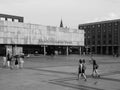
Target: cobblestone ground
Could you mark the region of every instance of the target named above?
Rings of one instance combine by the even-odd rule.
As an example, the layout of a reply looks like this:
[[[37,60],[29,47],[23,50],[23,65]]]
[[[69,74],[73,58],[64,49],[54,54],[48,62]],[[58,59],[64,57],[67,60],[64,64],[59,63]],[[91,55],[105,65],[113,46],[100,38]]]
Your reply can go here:
[[[107,56],[93,56],[97,61],[97,62],[99,65],[99,72],[101,75],[101,77],[99,78],[95,78],[91,77],[92,67],[92,66],[89,61],[90,59],[90,57],[89,56],[72,55],[68,56],[37,56],[26,58],[25,59],[24,69],[15,69],[11,70],[8,68],[2,68],[2,59],[0,59],[0,90],[120,90],[120,57],[116,58],[117,57]],[[83,58],[86,60],[87,70],[86,68],[87,81],[84,81],[83,77],[78,80],[77,81],[77,76],[78,62],[79,58]]]

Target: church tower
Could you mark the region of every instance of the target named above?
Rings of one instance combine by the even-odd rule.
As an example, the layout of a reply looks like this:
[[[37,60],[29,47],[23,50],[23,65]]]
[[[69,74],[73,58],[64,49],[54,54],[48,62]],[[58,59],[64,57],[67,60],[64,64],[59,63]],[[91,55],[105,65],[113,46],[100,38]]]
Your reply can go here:
[[[63,23],[61,18],[60,27],[63,27]]]

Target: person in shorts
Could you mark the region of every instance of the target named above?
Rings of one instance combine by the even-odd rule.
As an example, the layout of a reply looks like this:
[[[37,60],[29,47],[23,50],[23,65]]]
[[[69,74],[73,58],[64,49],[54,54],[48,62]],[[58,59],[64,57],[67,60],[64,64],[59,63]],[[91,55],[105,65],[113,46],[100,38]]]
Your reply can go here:
[[[82,66],[83,64],[82,69],[82,74],[86,82],[86,80],[87,80],[85,72],[86,68],[85,61],[85,59],[82,60]]]
[[[79,76],[80,74],[82,78],[83,76],[86,82],[87,78],[86,80],[85,69],[85,61],[82,61],[80,58],[79,62],[78,75],[78,79],[79,81]]]

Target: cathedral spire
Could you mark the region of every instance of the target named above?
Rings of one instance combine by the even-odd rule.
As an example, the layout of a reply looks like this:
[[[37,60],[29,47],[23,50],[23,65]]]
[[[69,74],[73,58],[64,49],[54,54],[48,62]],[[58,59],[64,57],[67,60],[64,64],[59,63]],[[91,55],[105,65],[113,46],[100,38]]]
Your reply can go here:
[[[60,27],[63,27],[63,23],[61,18]]]

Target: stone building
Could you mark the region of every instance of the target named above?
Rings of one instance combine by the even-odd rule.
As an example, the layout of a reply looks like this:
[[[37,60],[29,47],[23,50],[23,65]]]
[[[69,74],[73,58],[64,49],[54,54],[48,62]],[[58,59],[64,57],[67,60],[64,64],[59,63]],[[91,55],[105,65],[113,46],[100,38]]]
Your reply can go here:
[[[89,53],[90,52],[96,54],[110,55],[115,54],[120,55],[120,19],[116,19],[118,20],[111,20],[96,22],[83,24],[79,24],[78,28],[80,29],[84,29],[85,33],[85,51]]]

